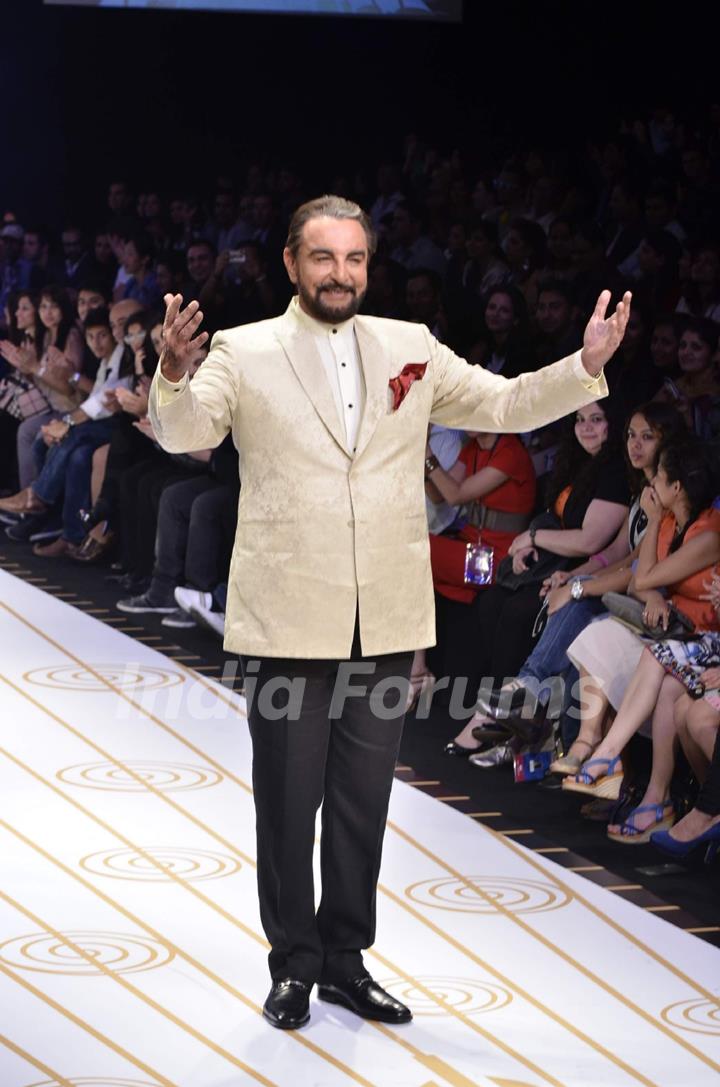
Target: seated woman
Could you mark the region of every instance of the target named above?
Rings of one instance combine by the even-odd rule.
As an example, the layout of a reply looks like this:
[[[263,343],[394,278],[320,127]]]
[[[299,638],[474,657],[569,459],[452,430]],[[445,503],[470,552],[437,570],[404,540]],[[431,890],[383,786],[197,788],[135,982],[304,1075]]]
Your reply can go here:
[[[549,487],[549,507],[556,519],[557,528],[532,528],[514,539],[509,552],[519,584],[509,587],[497,583],[476,598],[473,607],[475,614],[475,677],[491,677],[496,682],[515,675],[532,648],[532,630],[540,605],[541,576],[534,576],[527,559],[537,560],[541,551],[545,569],[548,560],[559,569],[599,552],[609,545],[626,519],[630,503],[625,468],[619,446],[619,434],[607,398],[579,410],[572,417],[572,429],[565,437],[558,454]],[[466,749],[477,766],[486,764],[482,753],[472,755],[473,744],[472,729],[488,721],[485,715],[478,712],[454,741]],[[496,761],[510,761],[512,754],[505,744],[505,748],[486,755]]]
[[[42,438],[36,439],[35,448],[38,459],[39,475],[32,485],[9,498],[0,500],[0,509],[23,514],[30,532],[34,515],[44,515],[63,500],[62,535],[51,543],[35,545],[35,553],[44,557],[53,557],[74,552],[85,534],[80,515],[81,508],[87,507],[93,454],[96,449],[110,440],[113,426],[113,416],[121,409],[113,393],[118,386],[127,385],[130,379],[122,373],[123,345],[115,345],[107,309],[90,310],[85,323],[87,343],[100,362],[92,393],[77,408],[42,428]]]
[[[636,819],[646,811],[663,810],[668,791],[678,741],[698,782],[703,785],[693,819],[681,821],[679,839],[651,823],[644,837],[681,856],[699,843],[690,841],[712,827],[713,778],[717,773],[713,765],[720,721],[720,632],[703,632],[698,640],[683,642],[668,640],[650,645],[649,650],[667,673],[664,683],[669,683],[669,676],[679,681],[686,690],[675,700],[672,718],[668,713],[662,718],[656,713],[653,720],[653,764],[649,784],[636,811]],[[701,595],[711,603],[720,623],[720,575],[717,566],[708,593]],[[610,836],[624,840],[627,833],[622,825],[609,827]],[[667,821],[672,824],[672,812]]]
[[[472,603],[481,586],[465,582],[465,564],[469,546],[480,544],[493,549],[493,570],[507,554],[513,539],[528,526],[535,503],[536,488],[534,468],[529,454],[517,436],[488,433],[469,433],[470,438],[453,467],[446,473],[428,445],[426,461],[426,488],[431,499],[438,503],[445,501],[452,507],[462,507],[463,526],[451,535],[430,535],[430,555],[435,590],[441,597],[467,605]],[[410,705],[434,679],[427,671],[425,650],[416,651],[412,669]],[[447,630],[438,631],[438,641],[442,646],[446,641]],[[437,613],[439,628],[443,627],[444,612],[441,607]]]
[[[75,323],[75,313],[68,293],[60,287],[48,286],[42,289],[38,311],[43,330],[40,354],[38,358],[29,358],[26,366],[21,369],[44,395],[48,403],[47,409],[24,420],[17,431],[17,447],[19,486],[24,490],[38,476],[33,446],[42,426],[60,418],[77,407],[84,397],[77,387],[78,379],[82,374],[85,345],[81,334]]]
[[[39,365],[43,332],[38,313],[39,300],[34,291],[26,290],[8,296],[5,313],[8,338],[0,341],[0,355],[9,368],[0,378],[0,487],[6,489],[16,484],[16,444],[18,427],[24,419],[50,410],[46,398],[29,375],[31,367]]]
[[[639,407],[632,415],[626,430],[625,448],[631,492],[635,497],[627,519],[610,545],[571,572],[557,571],[543,583],[541,595],[546,594],[548,609],[547,623],[534,649],[519,671],[518,676],[503,687],[496,697],[478,697],[478,707],[494,719],[506,721],[509,732],[527,733],[530,726],[528,715],[537,724],[562,715],[566,754],[551,764],[550,772],[568,774],[576,772],[589,752],[586,742],[575,738],[577,709],[572,710],[574,682],[578,677],[567,656],[567,649],[580,632],[602,611],[601,597],[607,592],[626,592],[630,581],[632,563],[647,525],[647,518],[640,506],[639,493],[655,474],[658,452],[661,445],[685,435],[686,431],[682,417],[673,406],[651,403]]]
[[[480,364],[493,373],[500,373],[506,377],[514,377],[537,366],[530,345],[528,312],[525,300],[520,291],[510,284],[493,287],[481,302],[482,324],[467,354],[468,361],[474,364]]]
[[[684,415],[688,426],[700,437],[711,437],[707,419],[720,400],[720,375],[716,363],[716,354],[720,330],[716,322],[701,318],[691,318],[686,321],[679,343],[678,356],[680,375],[675,382],[666,381],[656,397],[667,402],[675,402]]]
[[[580,736],[595,752],[576,775],[565,779],[562,788],[606,798],[617,798],[622,778],[621,758],[624,747],[654,711],[653,732],[656,739],[653,764],[653,779],[644,803],[629,815],[622,827],[614,827],[608,832],[619,841],[645,841],[656,826],[671,817],[667,793],[672,771],[673,745],[661,741],[674,712],[674,704],[683,692],[683,685],[660,662],[662,643],[653,653],[645,638],[614,618],[607,618],[590,625],[572,644],[567,653],[580,672],[584,692]],[[667,624],[671,604],[689,616],[697,632],[718,630],[718,618],[704,590],[713,566],[720,558],[720,512],[711,506],[717,488],[710,454],[701,443],[690,442],[663,449],[652,485],[644,491],[640,502],[648,517],[648,527],[642,541],[630,591],[644,602],[647,625]],[[615,721],[605,737],[601,738],[609,703],[619,708]]]

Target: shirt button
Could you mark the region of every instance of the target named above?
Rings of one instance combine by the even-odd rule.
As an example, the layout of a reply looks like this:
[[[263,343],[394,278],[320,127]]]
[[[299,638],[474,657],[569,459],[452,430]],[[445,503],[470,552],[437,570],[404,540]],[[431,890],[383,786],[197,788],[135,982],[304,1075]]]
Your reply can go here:
[[[347,364],[345,362],[341,362],[341,367],[345,368]]]
[[[351,409],[353,408],[353,404],[348,404],[348,408]]]
[[[337,331],[339,331],[335,328],[332,329],[332,334],[337,334]]]

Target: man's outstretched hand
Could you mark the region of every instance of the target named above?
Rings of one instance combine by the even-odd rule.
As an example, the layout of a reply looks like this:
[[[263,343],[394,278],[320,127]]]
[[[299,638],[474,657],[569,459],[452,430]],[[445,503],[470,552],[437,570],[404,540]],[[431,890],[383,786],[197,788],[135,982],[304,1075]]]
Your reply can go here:
[[[596,377],[618,348],[623,338],[630,314],[631,292],[626,292],[611,316],[606,319],[605,314],[611,298],[611,292],[606,290],[601,292],[594,311],[586,327],[581,355],[583,366],[591,376]]]
[[[196,333],[204,317],[197,301],[193,300],[181,311],[182,295],[165,294],[166,313],[163,326],[163,349],[161,357],[161,370],[164,377],[171,381],[179,381],[191,367],[199,349],[206,343],[209,337],[207,332]]]

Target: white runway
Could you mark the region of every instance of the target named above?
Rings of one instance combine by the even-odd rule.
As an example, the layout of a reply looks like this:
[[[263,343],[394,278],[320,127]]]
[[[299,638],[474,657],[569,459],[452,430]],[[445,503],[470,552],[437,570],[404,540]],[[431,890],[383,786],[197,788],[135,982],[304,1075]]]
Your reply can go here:
[[[715,1087],[720,1080],[720,951],[399,782],[394,789],[378,899],[378,940],[365,962],[378,981],[412,1006],[416,1019],[404,1028],[377,1026],[313,999],[310,1026],[289,1035],[269,1028],[258,1014],[268,989],[266,947],[257,912],[249,745],[242,698],[2,571],[0,578],[0,752],[3,758],[0,785],[0,1087],[242,1087],[256,1083],[281,1087],[542,1087]]]

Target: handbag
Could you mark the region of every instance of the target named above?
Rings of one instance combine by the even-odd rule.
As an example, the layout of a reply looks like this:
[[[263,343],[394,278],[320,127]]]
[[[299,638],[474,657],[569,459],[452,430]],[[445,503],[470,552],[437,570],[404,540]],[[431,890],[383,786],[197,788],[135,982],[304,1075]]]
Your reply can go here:
[[[554,572],[565,568],[570,560],[540,547],[536,547],[538,558],[533,564],[519,573],[514,573],[512,556],[508,556],[502,560],[498,567],[495,582],[503,587],[514,591],[527,586],[538,585]],[[556,515],[548,510],[534,517],[530,523],[529,530],[552,529],[558,529],[562,527],[560,522]]]
[[[691,619],[674,605],[670,605],[667,631],[659,624],[648,626],[643,619],[645,605],[640,601],[621,593],[607,591],[602,597],[602,602],[610,614],[624,623],[635,631],[655,641],[670,640],[686,640],[695,636],[695,626]]]
[[[40,389],[31,381],[18,374],[10,374],[0,380],[0,411],[4,411],[17,420],[22,421],[35,415],[47,412],[50,407],[47,400]]]

